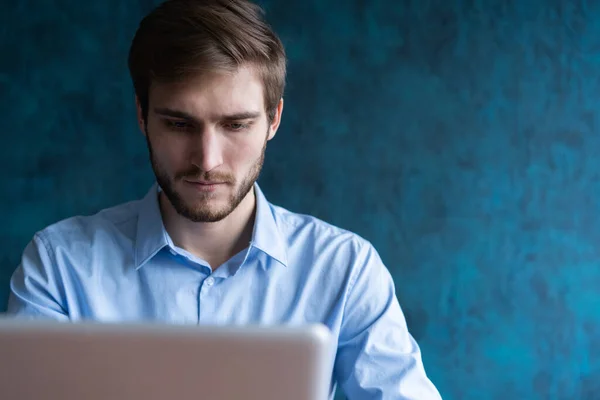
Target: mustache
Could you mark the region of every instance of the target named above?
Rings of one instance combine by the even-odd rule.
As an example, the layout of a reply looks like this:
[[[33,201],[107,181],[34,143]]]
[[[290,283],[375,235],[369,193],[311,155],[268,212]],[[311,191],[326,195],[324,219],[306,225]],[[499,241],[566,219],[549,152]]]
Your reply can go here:
[[[179,172],[175,175],[175,179],[179,180],[184,179],[192,180],[213,181],[225,182],[229,183],[234,181],[234,177],[230,174],[219,172],[213,172],[215,171],[207,172],[202,170],[196,166],[193,166],[188,169],[184,171]]]

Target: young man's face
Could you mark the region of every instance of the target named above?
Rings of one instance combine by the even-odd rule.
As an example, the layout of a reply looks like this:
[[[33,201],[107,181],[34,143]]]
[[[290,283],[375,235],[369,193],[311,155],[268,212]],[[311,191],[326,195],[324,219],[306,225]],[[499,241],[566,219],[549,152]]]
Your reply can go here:
[[[273,121],[268,121],[264,102],[263,85],[257,73],[251,68],[243,67],[233,73],[212,73],[178,84],[154,84],[150,87],[147,126],[143,124],[138,103],[138,116],[149,146],[152,165],[158,183],[169,201],[179,214],[195,222],[216,222],[228,216],[249,193],[261,170],[267,141],[274,136],[279,125],[283,104],[281,100]]]

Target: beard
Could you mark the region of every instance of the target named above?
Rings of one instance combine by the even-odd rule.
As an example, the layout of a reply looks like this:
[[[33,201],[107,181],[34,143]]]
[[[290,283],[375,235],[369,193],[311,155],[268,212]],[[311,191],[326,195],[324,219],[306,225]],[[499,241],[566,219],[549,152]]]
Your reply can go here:
[[[195,165],[191,166],[188,170],[177,173],[172,178],[165,167],[158,160],[150,142],[147,130],[146,137],[152,168],[158,183],[166,197],[178,214],[191,221],[208,223],[221,221],[229,215],[236,209],[252,188],[254,184],[258,179],[264,163],[267,139],[263,145],[260,155],[238,185],[235,178],[230,174],[214,172],[205,172]],[[213,193],[198,193],[196,198],[192,201],[187,201],[181,193],[175,188],[175,182],[185,179],[194,180],[217,181],[233,187],[234,191],[228,197],[225,205],[221,207],[211,206],[210,202],[215,197]]]

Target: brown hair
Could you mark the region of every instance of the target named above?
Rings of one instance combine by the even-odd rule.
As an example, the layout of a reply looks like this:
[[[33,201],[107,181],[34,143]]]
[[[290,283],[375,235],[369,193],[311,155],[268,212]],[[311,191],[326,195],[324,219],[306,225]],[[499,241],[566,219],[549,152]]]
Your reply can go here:
[[[263,82],[265,106],[269,121],[273,120],[279,100],[283,97],[286,71],[286,55],[281,41],[263,19],[263,9],[247,0],[167,0],[156,8],[141,21],[130,48],[128,64],[135,91],[141,105],[144,121],[148,118],[149,86],[153,81],[164,82],[175,82],[195,75],[218,70],[234,71],[242,65],[250,65],[257,70]]]

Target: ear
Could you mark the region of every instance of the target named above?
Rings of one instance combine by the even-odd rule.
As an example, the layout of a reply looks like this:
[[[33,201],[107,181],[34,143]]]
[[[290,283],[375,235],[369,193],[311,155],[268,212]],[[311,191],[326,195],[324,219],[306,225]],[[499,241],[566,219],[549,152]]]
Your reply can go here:
[[[146,125],[143,117],[141,105],[138,97],[136,95],[135,99],[136,107],[136,111],[138,123],[140,129],[143,134],[146,135]]]
[[[280,125],[283,109],[284,102],[283,98],[281,98],[277,106],[275,115],[271,123],[270,124],[269,134],[267,140],[271,140],[275,135]]]

